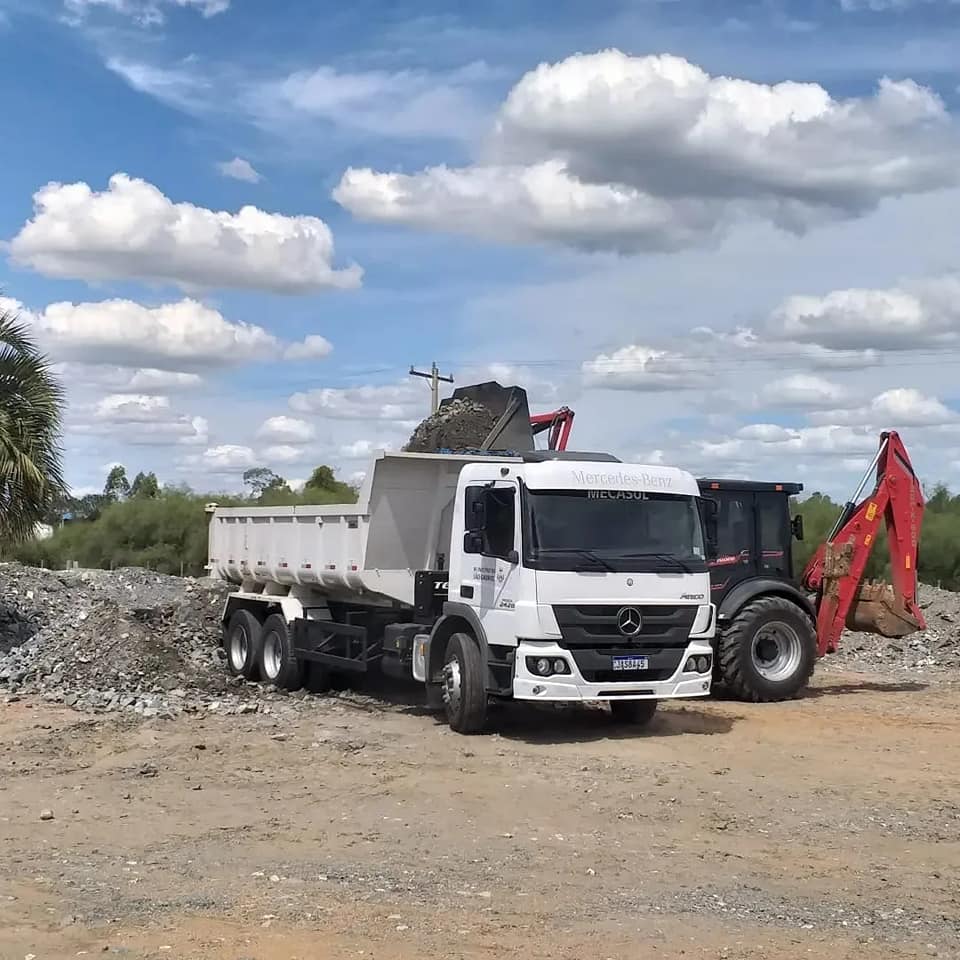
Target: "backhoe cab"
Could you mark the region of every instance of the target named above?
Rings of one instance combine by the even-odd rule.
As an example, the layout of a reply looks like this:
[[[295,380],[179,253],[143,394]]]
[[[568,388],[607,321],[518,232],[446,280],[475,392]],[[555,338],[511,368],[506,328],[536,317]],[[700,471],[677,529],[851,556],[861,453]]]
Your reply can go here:
[[[700,479],[701,496],[715,502],[715,557],[710,561],[712,597],[718,611],[714,680],[739,699],[756,702],[784,700],[798,695],[806,687],[818,657],[836,651],[844,628],[898,638],[926,628],[917,603],[917,554],[924,503],[921,487],[899,435],[892,432],[882,434],[878,451],[852,499],[846,505],[826,541],[819,546],[798,583],[793,578],[792,541],[803,537],[802,517],[790,518],[790,497],[802,492],[802,484]],[[865,567],[882,521],[886,526],[893,584],[863,582]],[[872,474],[876,478],[871,494],[860,500]]]

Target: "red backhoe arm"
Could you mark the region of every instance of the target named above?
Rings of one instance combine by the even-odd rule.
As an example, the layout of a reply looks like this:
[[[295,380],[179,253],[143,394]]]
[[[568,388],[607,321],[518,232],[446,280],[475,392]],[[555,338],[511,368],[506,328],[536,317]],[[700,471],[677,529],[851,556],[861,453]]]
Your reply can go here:
[[[919,538],[924,505],[922,489],[899,435],[895,431],[881,434],[880,449],[852,500],[847,503],[833,530],[808,563],[802,578],[803,586],[818,595],[817,613],[818,656],[836,651],[844,627],[899,638],[926,628],[925,621],[917,603],[917,565]],[[862,583],[865,567],[878,532],[881,518],[885,519],[893,583]],[[874,467],[876,471],[876,483],[872,495],[857,503]]]
[[[531,415],[530,422],[533,435],[536,436],[545,431],[549,431],[547,449],[565,451],[574,420],[574,411],[565,406],[555,411],[545,414]]]

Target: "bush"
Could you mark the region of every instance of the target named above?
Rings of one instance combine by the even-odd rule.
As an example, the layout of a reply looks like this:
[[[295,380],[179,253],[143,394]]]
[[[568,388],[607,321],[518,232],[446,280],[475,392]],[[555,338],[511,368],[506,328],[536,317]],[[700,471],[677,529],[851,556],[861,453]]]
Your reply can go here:
[[[223,505],[289,506],[311,504],[354,503],[358,497],[355,489],[335,479],[329,468],[318,468],[302,492],[295,492],[279,477],[279,483],[265,487],[259,496],[247,497],[218,494],[199,495],[181,486],[106,503],[90,520],[76,520],[63,525],[50,539],[29,541],[8,549],[4,555],[30,565],[61,569],[74,560],[82,567],[108,569],[126,566],[138,566],[169,574],[203,575],[207,560],[207,503],[213,501]]]

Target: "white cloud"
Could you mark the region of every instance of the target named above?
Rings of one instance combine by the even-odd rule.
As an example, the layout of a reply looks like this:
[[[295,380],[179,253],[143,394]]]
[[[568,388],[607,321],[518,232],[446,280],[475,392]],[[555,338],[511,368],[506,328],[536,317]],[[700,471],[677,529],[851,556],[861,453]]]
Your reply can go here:
[[[229,161],[218,163],[217,168],[222,175],[228,178],[237,180],[253,184],[259,183],[263,178],[247,160],[239,157],[236,157]]]
[[[491,166],[455,169],[434,166],[416,175],[374,172],[371,168],[346,170],[332,197],[360,219],[472,234],[494,241],[557,242],[587,249],[674,249],[689,245],[713,229],[712,221],[697,204],[675,204],[618,184],[589,184],[572,177],[560,161],[551,160],[529,166]]]
[[[244,470],[256,466],[257,462],[253,451],[250,447],[242,445],[224,444],[208,448],[200,455],[200,464],[211,472],[230,472],[238,470]]]
[[[937,4],[942,4],[947,6],[960,4],[960,0],[839,0],[841,8],[847,12],[869,11],[876,12],[884,12],[889,11],[902,12],[918,6]]]
[[[913,388],[893,388],[876,396],[865,406],[853,409],[828,411],[811,414],[813,422],[830,422],[838,424],[867,425],[874,431],[890,428],[937,426],[956,423],[960,419],[960,415],[935,397],[928,396]]]
[[[760,218],[797,232],[826,221],[860,216],[876,208],[884,198],[931,191],[959,182],[960,133],[937,94],[911,81],[882,80],[873,96],[836,100],[818,84],[786,82],[772,85],[710,75],[684,59],[670,55],[635,57],[611,49],[540,66],[526,74],[507,96],[483,162],[459,168],[431,167],[414,176],[348,168],[334,192],[334,198],[359,218],[468,233],[509,241],[551,241],[579,248],[628,251],[674,249],[703,239],[741,218]]]
[[[105,64],[106,68],[121,77],[132,89],[152,96],[166,105],[191,113],[200,113],[209,109],[214,97],[213,87],[209,78],[193,70],[189,64],[183,64],[173,67],[158,67],[145,63],[132,61],[117,57],[110,57]]]
[[[412,420],[418,422],[429,413],[429,393],[423,390],[423,385],[403,382],[398,384],[339,388],[323,388],[294,394],[290,399],[290,407],[297,412],[315,414],[332,419],[361,420],[378,420],[402,422]]]
[[[104,397],[96,404],[95,417],[115,422],[142,423],[150,423],[169,416],[170,402],[168,397],[159,395],[113,394]]]
[[[68,22],[75,24],[82,22],[92,10],[99,9],[130,17],[143,26],[155,26],[163,24],[166,18],[166,7],[195,8],[205,18],[209,18],[229,10],[231,0],[63,0],[64,15]]]
[[[762,443],[776,443],[789,441],[793,435],[790,430],[775,424],[759,423],[746,426],[737,431],[737,437],[747,440],[753,440]]]
[[[773,381],[762,388],[758,400],[760,405],[784,409],[788,408],[811,409],[822,407],[834,407],[847,401],[850,391],[821,377],[808,374],[797,374]]]
[[[241,104],[258,123],[269,128],[301,128],[311,120],[320,120],[384,137],[448,139],[463,137],[478,132],[485,118],[471,88],[494,72],[483,63],[475,63],[454,71],[434,72],[419,70],[345,72],[328,65],[295,71],[285,76],[254,83],[245,92]]]
[[[302,462],[310,458],[310,454],[301,447],[287,444],[270,445],[260,451],[260,460],[270,464],[286,464]]]
[[[343,458],[348,460],[369,459],[382,451],[390,451],[394,449],[393,443],[388,442],[365,440],[359,440],[340,446],[339,455]]]
[[[362,271],[356,265],[336,270],[332,265],[334,250],[332,233],[319,217],[274,215],[247,205],[234,214],[171,201],[154,185],[119,173],[111,177],[107,191],[96,193],[84,182],[70,184],[50,183],[34,195],[34,216],[9,244],[14,261],[52,277],[71,277],[85,280],[130,279],[171,283],[187,289],[225,287],[266,290],[286,294],[301,294],[325,288],[352,288],[359,285]]]
[[[881,351],[916,350],[960,343],[960,277],[949,276],[917,283],[914,291],[899,288],[835,290],[823,296],[793,296],[784,301],[773,313],[766,327],[766,333],[772,338],[814,344],[827,349],[846,350],[868,348]]]
[[[708,368],[703,361],[675,353],[640,345],[628,345],[609,354],[601,354],[591,360],[584,362],[582,369],[585,382],[588,386],[639,391],[661,391],[689,389],[704,385]]]
[[[152,308],[127,300],[113,300],[96,303],[55,303],[32,317],[37,333],[48,351],[56,358],[95,364],[114,364],[130,367],[143,365],[158,371],[182,371],[184,367],[223,366],[250,361],[277,358],[284,348],[274,336],[256,325],[230,322],[217,311],[194,300],[185,300]],[[157,374],[144,374],[143,380],[156,379]]]
[[[259,438],[270,442],[290,444],[301,444],[310,442],[315,436],[315,429],[311,424],[303,420],[282,415],[267,418],[256,433]]]
[[[143,368],[133,371],[127,384],[129,390],[174,390],[192,388],[202,384],[202,379],[198,374],[147,368]]]
[[[92,435],[101,438],[100,443],[123,446],[199,445],[208,443],[209,426],[207,418],[180,413],[173,409],[168,397],[162,395],[118,393],[105,395],[91,406],[79,405],[78,409],[71,409],[67,427],[67,435]]]
[[[298,360],[321,359],[327,356],[332,352],[333,348],[330,342],[320,335],[313,334],[305,337],[303,341],[291,344],[286,349],[284,355],[287,360]]]

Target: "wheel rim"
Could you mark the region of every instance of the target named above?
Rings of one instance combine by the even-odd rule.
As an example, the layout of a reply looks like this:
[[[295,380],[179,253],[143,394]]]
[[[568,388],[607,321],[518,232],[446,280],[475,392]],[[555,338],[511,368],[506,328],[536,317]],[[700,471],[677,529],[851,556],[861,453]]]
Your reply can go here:
[[[246,663],[249,646],[249,640],[246,628],[243,626],[238,626],[233,632],[231,636],[230,647],[230,659],[232,668],[238,672],[243,669]]]
[[[271,631],[264,637],[263,658],[263,666],[266,679],[274,681],[279,674],[282,662],[282,648],[279,634],[275,631]]]
[[[752,661],[757,672],[766,680],[776,682],[788,679],[797,671],[802,658],[802,643],[796,629],[789,624],[779,621],[772,621],[762,626],[756,633],[752,646]]]
[[[459,710],[462,694],[462,682],[460,665],[458,660],[454,658],[445,664],[443,674],[443,697],[446,705],[454,713]]]

